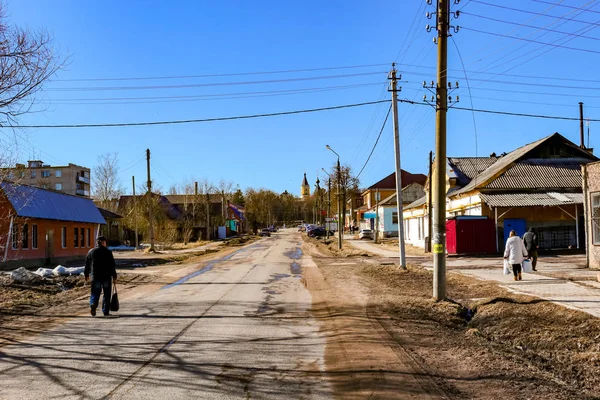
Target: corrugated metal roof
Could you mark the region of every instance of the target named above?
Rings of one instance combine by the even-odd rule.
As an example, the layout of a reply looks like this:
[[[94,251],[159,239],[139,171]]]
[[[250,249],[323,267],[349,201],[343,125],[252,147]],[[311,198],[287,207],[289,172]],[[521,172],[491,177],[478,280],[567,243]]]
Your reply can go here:
[[[100,212],[91,199],[87,198],[69,195],[30,186],[22,185],[6,182],[1,182],[0,186],[6,197],[20,217],[66,221],[105,224],[106,223]]]
[[[448,159],[454,172],[455,172],[461,181],[465,181],[465,184],[495,163],[500,157],[453,157]]]
[[[405,206],[403,210],[406,210],[423,206],[427,201],[427,196],[426,196],[421,197],[421,198],[406,206]]]
[[[525,189],[548,188],[581,188],[582,184],[581,169],[581,165],[589,162],[589,160],[581,158],[566,158],[560,159],[529,159],[521,160],[487,185],[486,188],[497,189]]]
[[[598,159],[594,156],[581,149],[558,133],[553,134],[536,141],[523,146],[507,154],[500,158],[488,168],[476,177],[472,179],[470,183],[461,189],[455,192],[454,195],[465,193],[484,186],[490,183],[492,179],[513,164],[525,156],[531,151],[545,142],[552,138],[560,138],[563,142],[565,146],[569,146],[575,151],[580,150],[581,155],[589,155],[589,161],[597,160]],[[554,158],[552,160],[558,160],[558,158]]]
[[[124,217],[119,214],[113,212],[100,207],[97,207],[102,216],[106,219],[106,218],[115,219],[121,219]]]
[[[500,194],[480,194],[482,200],[490,207],[520,207],[543,206],[557,206],[581,204],[583,203],[583,194],[579,193],[567,193],[546,192],[542,193],[522,193]]]

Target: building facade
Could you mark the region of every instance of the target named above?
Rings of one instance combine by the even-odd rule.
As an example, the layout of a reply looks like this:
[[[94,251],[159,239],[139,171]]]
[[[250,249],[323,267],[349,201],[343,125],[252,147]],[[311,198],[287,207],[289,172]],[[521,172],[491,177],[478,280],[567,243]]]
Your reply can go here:
[[[521,236],[532,227],[537,229],[540,249],[584,248],[585,242],[581,166],[599,160],[593,154],[557,133],[546,137],[499,156],[493,154],[489,157],[448,158],[446,168],[446,187],[447,191],[446,206],[447,218],[480,216],[492,219],[495,229],[495,240],[493,244],[497,251],[502,251],[511,229]],[[422,225],[422,220],[429,217],[426,195],[407,207],[402,215],[409,226]],[[415,229],[407,229],[406,242],[416,245],[422,245],[424,240],[414,233]]]
[[[0,187],[0,248],[1,266],[5,268],[30,267],[62,263],[78,260],[83,261],[89,250],[93,247],[101,225],[106,223],[91,199],[64,194],[39,188],[6,182],[1,182]]]
[[[27,165],[22,164],[18,164],[13,168],[4,169],[3,174],[5,180],[30,186],[34,186],[45,189],[53,190],[67,194],[85,197],[90,197],[90,169],[70,163],[66,166],[51,166],[39,160],[30,160]]]

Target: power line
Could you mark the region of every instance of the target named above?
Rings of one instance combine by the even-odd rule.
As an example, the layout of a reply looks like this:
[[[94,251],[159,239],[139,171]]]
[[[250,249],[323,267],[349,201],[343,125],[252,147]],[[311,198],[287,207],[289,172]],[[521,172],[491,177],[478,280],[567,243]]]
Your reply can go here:
[[[556,48],[560,48],[577,51],[587,52],[596,54],[600,54],[600,51],[593,50],[573,47],[554,44],[553,43],[543,42],[535,40],[529,39],[513,36],[491,32],[484,31],[472,28],[461,26],[461,29],[467,30],[483,34],[507,38],[516,40],[525,41],[530,43],[539,44],[546,46],[551,46]]]
[[[598,26],[600,26],[600,23],[581,20],[556,16],[526,10],[509,7],[491,3],[486,2],[479,0],[471,0],[472,2],[486,5],[498,8],[530,14],[552,18],[559,19],[563,19],[569,21],[587,24]],[[579,9],[582,7],[573,7]],[[554,5],[558,7],[558,4]]]
[[[575,117],[554,116],[538,114],[520,113],[511,112],[495,110],[479,109],[463,107],[452,106],[451,109],[466,111],[495,114],[513,116],[527,117],[536,118],[546,119],[567,120],[579,121],[581,118]],[[405,99],[399,99],[398,102],[409,103],[415,105],[431,106],[431,104],[425,102],[421,102],[413,101]],[[600,119],[594,119],[590,118],[586,120],[588,120],[591,122],[600,122]]]
[[[484,19],[488,20],[507,24],[516,25],[539,30],[544,30],[550,32],[566,35],[579,37],[581,38],[593,40],[600,40],[600,38],[590,36],[580,35],[570,32],[561,31],[553,29],[531,25],[524,24],[520,24],[516,22],[503,20],[486,16],[465,12],[463,14],[478,18]],[[461,25],[461,29],[463,28]]]
[[[127,77],[105,78],[91,78],[69,79],[54,79],[51,81],[60,82],[83,82],[106,81],[128,81],[151,80],[185,79],[203,78],[212,77],[220,77],[252,75],[259,75],[280,74],[302,72],[309,72],[342,69],[352,69],[374,67],[385,66],[390,64],[382,63],[377,64],[370,64],[347,66],[326,67],[314,68],[268,71],[252,72],[244,72],[228,73],[212,74],[190,75],[159,76],[149,77]]]
[[[557,5],[557,6],[565,8],[573,9],[577,9],[579,7],[565,5],[559,4],[561,5]],[[531,0],[531,1],[544,4],[552,4],[551,2],[539,0]],[[592,13],[596,13],[600,14],[600,11],[588,10],[588,11]]]
[[[83,124],[69,124],[47,125],[28,125],[10,126],[13,128],[32,129],[45,128],[87,128],[110,127],[152,126],[155,125],[168,125],[222,121],[259,118],[317,112],[357,107],[382,103],[391,101],[389,100],[380,100],[375,101],[327,107],[270,113],[247,115],[199,119],[179,120],[161,121],[141,122],[119,123]]]
[[[317,88],[298,89],[271,91],[255,92],[224,93],[220,94],[193,95],[187,96],[160,96],[138,97],[87,98],[44,99],[50,104],[73,105],[99,105],[122,104],[142,104],[165,103],[190,102],[202,101],[240,99],[268,97],[300,94],[319,93],[329,91],[344,90],[364,87],[381,85],[381,81],[377,83],[369,83],[350,85],[346,85]]]
[[[64,87],[45,89],[43,91],[98,91],[133,90],[145,90],[168,89],[194,88],[199,87],[231,86],[236,85],[266,84],[271,83],[281,83],[305,81],[331,79],[336,79],[362,76],[387,74],[387,72],[366,72],[364,73],[360,73],[322,76],[310,77],[292,78],[271,80],[253,81],[224,82],[192,84],[172,85],[135,86],[114,86],[70,87]]]
[[[368,163],[377,145],[385,127],[389,116],[392,109],[392,105],[390,105],[386,116],[378,136],[370,153],[362,168],[356,176],[357,179],[361,174]]]

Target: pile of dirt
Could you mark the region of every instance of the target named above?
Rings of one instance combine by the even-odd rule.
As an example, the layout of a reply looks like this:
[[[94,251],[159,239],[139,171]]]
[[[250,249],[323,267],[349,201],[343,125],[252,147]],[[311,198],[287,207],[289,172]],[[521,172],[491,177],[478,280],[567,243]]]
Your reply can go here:
[[[225,246],[242,246],[248,243],[255,241],[259,237],[254,237],[254,238],[247,236],[241,236],[243,237],[238,237],[227,240],[223,242]]]

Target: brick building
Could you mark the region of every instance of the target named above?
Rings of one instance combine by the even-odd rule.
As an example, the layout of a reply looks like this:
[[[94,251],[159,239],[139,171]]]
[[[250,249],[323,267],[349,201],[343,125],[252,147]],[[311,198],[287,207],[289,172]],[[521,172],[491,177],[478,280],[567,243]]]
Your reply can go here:
[[[86,197],[90,197],[90,169],[70,163],[66,166],[53,166],[46,164],[39,160],[30,160],[27,165],[22,164],[18,164],[13,168],[7,168],[3,169],[3,179],[12,182],[58,191],[68,194]]]
[[[4,268],[33,267],[48,264],[58,264],[76,260],[84,260],[86,254],[93,246],[101,224],[106,223],[91,199],[56,192],[34,187],[6,182],[1,182],[0,187],[0,263]]]

